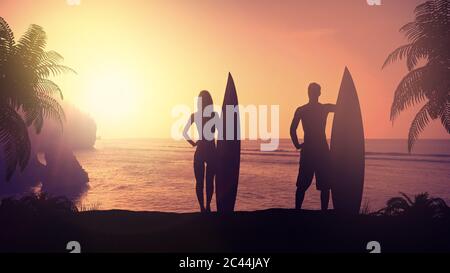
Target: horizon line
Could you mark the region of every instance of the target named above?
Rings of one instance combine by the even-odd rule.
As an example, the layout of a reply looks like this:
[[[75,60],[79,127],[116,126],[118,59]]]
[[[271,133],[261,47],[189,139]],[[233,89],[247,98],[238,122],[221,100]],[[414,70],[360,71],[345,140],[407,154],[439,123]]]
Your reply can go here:
[[[175,140],[169,137],[107,137],[97,136],[97,140],[172,140],[177,141],[179,140]],[[366,140],[397,140],[408,141],[408,139],[406,138],[363,138]],[[428,140],[446,140],[450,141],[450,138],[422,138],[417,140],[417,141]],[[255,139],[257,140],[243,139],[240,141],[268,141],[270,140]],[[278,138],[278,140],[291,140],[291,139],[287,137],[285,138]],[[181,140],[178,141],[185,141],[186,140],[181,139]],[[327,138],[328,141],[332,138]],[[304,140],[301,138],[299,138],[299,140]]]

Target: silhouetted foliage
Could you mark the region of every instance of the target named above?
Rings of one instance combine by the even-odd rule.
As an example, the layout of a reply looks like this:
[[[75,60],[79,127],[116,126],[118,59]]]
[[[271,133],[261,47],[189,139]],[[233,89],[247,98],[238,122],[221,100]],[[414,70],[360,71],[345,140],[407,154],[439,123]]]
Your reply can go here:
[[[410,127],[408,138],[408,150],[411,151],[416,140],[431,120],[439,119],[446,130],[450,133],[450,31],[450,0],[432,0],[419,5],[415,10],[415,20],[403,26],[400,30],[406,37],[410,43],[402,46],[393,51],[386,60],[382,68],[391,63],[405,58],[409,72],[401,81],[395,91],[394,99],[391,108],[390,121],[394,121],[401,112],[411,106],[426,101],[413,120]],[[427,61],[423,67],[416,68],[420,60]]]
[[[12,198],[6,198],[1,201],[0,206],[0,216],[9,215],[13,214],[17,216],[30,217],[46,217],[70,215],[78,212],[78,210],[74,203],[68,199],[64,197],[53,197],[48,195],[44,193],[39,193],[37,194],[31,194],[23,197],[19,199]]]
[[[381,210],[378,214],[382,215],[391,216],[406,216],[420,218],[437,218],[448,217],[450,212],[448,207],[443,199],[439,198],[434,198],[430,197],[428,193],[423,193],[416,195],[413,199],[404,193],[400,193],[402,196],[391,198],[387,203],[387,207]]]
[[[367,200],[366,200],[360,210],[360,214],[363,215],[373,215],[374,213],[371,208],[370,206],[370,202]]]
[[[27,127],[33,125],[37,133],[42,129],[45,117],[55,119],[61,126],[64,119],[64,112],[58,101],[58,97],[63,98],[61,90],[54,82],[47,78],[74,70],[70,68],[60,64],[63,59],[61,55],[54,51],[45,51],[47,37],[43,28],[37,25],[32,25],[16,43],[12,30],[4,19],[0,17],[0,143],[3,147],[3,155],[6,161],[6,179],[9,180],[18,166],[23,170],[29,161],[31,147]]]

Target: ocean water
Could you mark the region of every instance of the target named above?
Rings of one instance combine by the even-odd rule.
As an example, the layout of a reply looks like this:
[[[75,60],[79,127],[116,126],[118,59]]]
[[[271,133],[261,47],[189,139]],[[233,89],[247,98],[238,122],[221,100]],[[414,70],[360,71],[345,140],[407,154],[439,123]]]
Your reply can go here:
[[[83,205],[102,209],[121,209],[183,212],[198,211],[198,206],[195,193],[195,183],[193,171],[193,161],[194,149],[183,141],[144,139],[140,140],[98,140],[94,150],[77,151],[76,155],[84,169],[88,172],[90,180],[90,189],[82,199]],[[413,155],[406,152],[406,140],[366,140],[366,157],[365,184],[363,196],[363,204],[368,204],[371,210],[381,209],[388,199],[402,192],[412,195],[428,191],[432,196],[441,197],[450,205],[450,140],[419,140]],[[295,186],[298,169],[299,153],[294,150],[289,140],[281,140],[279,148],[276,152],[260,152],[258,142],[245,141],[242,146],[240,180],[236,206],[236,210],[255,210],[271,208],[294,208]],[[311,209],[320,209],[319,193],[314,183],[305,195],[304,208]],[[215,199],[211,204],[215,211]]]

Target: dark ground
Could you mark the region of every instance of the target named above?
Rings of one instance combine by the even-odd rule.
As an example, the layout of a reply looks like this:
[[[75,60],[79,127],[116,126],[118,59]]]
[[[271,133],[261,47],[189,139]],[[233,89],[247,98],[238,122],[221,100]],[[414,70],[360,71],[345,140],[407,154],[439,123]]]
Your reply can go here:
[[[80,212],[74,215],[58,216],[34,216],[4,215],[0,217],[0,252],[68,252],[65,245],[70,241],[79,241],[83,252],[233,252],[250,253],[333,252],[368,252],[365,247],[369,241],[380,241],[382,252],[450,252],[450,223],[449,219],[428,221],[398,217],[372,216],[363,215],[352,217],[337,216],[331,211],[324,214],[318,211],[298,211],[282,209],[274,209],[265,211],[247,212],[240,212],[230,215],[187,213],[180,214],[174,213],[121,211],[117,210]]]

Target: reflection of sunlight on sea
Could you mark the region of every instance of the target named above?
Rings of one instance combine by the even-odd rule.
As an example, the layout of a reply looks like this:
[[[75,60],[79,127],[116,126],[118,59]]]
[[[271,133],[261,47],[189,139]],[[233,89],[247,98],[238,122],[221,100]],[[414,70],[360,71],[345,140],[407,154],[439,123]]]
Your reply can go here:
[[[177,142],[170,140],[99,140],[94,151],[80,151],[76,153],[80,162],[89,174],[91,188],[82,203],[99,204],[100,209],[118,209],[172,211],[193,211],[197,210],[192,163],[194,149],[183,142]],[[450,141],[420,141],[416,151],[421,156],[405,154],[405,142],[398,140],[368,140],[366,144],[367,153],[366,168],[366,179],[364,197],[372,209],[379,209],[389,197],[396,196],[400,191],[413,194],[427,191],[431,194],[441,197],[450,203],[450,189],[448,185],[450,178]],[[294,206],[295,184],[298,168],[298,153],[293,150],[289,141],[282,140],[279,151],[266,153],[259,152],[257,144],[246,142],[243,146],[240,181],[237,205],[237,209],[246,210],[265,209],[275,207],[290,208]],[[319,195],[313,184],[307,193],[304,208],[316,209],[320,208]],[[215,204],[213,199],[213,209]]]

